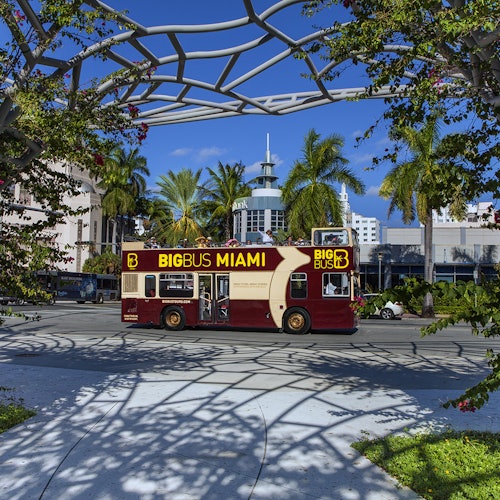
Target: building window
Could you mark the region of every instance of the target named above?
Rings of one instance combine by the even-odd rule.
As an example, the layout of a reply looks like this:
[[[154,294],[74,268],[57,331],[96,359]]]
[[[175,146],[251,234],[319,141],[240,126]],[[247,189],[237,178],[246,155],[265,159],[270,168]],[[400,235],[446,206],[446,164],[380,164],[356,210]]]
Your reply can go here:
[[[269,228],[264,228],[264,210],[252,210],[247,212],[247,232],[251,232],[264,231]]]
[[[271,210],[271,228],[275,231],[281,230],[285,231],[286,228],[284,216],[284,212],[280,210]]]
[[[234,214],[234,232],[237,233],[241,233],[242,231],[242,213],[243,212],[239,211]]]

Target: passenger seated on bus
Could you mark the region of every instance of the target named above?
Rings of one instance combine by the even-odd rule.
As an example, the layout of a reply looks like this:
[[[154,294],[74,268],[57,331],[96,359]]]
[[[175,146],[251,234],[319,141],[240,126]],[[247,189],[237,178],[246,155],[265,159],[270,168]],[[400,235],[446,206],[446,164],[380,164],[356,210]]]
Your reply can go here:
[[[328,282],[325,288],[325,294],[330,295],[332,295],[340,292],[337,291],[338,289],[339,288],[335,286],[333,282],[333,280],[330,280],[332,281]]]
[[[150,297],[155,297],[155,289],[152,289],[148,290],[146,295]]]

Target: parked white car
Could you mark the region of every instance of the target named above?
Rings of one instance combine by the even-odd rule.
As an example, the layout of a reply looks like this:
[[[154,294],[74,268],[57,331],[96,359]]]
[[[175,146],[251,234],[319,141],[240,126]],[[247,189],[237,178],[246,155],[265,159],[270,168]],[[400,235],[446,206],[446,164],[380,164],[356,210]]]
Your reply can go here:
[[[401,302],[397,302],[387,301],[383,308],[379,308],[377,307],[374,313],[371,314],[371,316],[378,316],[383,319],[387,320],[391,320],[397,317],[401,317],[404,312],[404,307]],[[376,296],[381,295],[376,293],[365,293],[367,294],[362,294],[363,298],[367,300]]]

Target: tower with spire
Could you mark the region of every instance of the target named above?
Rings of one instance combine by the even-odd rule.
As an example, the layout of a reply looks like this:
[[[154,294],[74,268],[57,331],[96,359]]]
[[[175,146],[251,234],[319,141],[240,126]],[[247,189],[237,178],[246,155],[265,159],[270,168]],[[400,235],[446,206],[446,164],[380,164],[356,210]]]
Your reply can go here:
[[[253,181],[256,186],[252,191],[251,196],[237,199],[233,205],[234,229],[234,237],[244,243],[246,242],[257,243],[261,235],[259,231],[264,232],[271,229],[275,235],[280,231],[286,231],[284,207],[281,200],[281,191],[277,186],[278,177],[274,173],[274,164],[271,156],[269,132],[267,136],[265,160],[261,164],[261,172]]]

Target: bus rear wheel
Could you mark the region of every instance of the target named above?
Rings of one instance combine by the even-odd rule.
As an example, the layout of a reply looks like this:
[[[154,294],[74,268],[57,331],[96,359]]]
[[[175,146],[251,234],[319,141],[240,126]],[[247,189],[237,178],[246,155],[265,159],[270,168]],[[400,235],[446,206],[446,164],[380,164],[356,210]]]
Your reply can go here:
[[[283,321],[283,327],[286,333],[293,334],[297,334],[302,335],[308,333],[311,326],[311,322],[309,314],[304,310],[300,308],[292,308],[285,313]]]
[[[163,313],[162,317],[163,321],[162,322],[166,330],[171,330],[176,331],[183,330],[185,326],[185,316],[184,312],[180,307],[174,306],[166,309]]]

